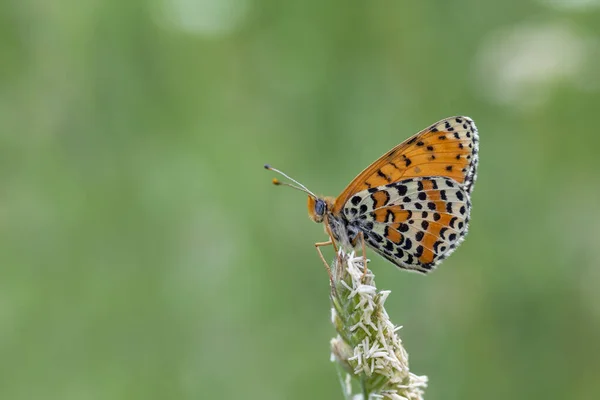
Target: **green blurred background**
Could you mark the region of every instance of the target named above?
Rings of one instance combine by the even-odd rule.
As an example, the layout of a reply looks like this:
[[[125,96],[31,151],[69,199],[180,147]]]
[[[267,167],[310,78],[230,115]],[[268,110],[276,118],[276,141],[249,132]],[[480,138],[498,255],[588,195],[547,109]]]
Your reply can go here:
[[[450,115],[470,115],[479,126],[481,145],[479,179],[474,189],[471,231],[464,245],[428,278],[399,271],[381,258],[371,256],[379,287],[394,291],[386,304],[411,356],[411,370],[430,377],[426,399],[600,399],[600,185],[598,117],[600,100],[600,0],[415,1],[385,0],[368,1],[180,0],[128,1],[55,1],[11,0],[0,2],[0,399],[342,399],[335,368],[329,361],[330,317],[327,278],[312,243],[326,239],[321,227],[307,220],[304,194],[273,187],[262,164],[271,162],[319,193],[336,196],[357,173],[385,151],[431,123]]]

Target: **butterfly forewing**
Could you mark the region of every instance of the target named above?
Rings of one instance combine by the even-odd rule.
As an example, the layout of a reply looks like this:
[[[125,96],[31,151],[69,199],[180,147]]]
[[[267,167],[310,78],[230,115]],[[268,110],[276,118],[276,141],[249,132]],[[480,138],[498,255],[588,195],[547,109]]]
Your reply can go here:
[[[332,211],[335,214],[340,212],[348,200],[355,194],[365,190],[379,187],[411,178],[439,176],[450,178],[463,186],[466,192],[470,194],[476,175],[478,155],[478,136],[476,126],[469,117],[451,117],[438,122],[397,146],[385,154],[359,174],[337,198]]]
[[[401,268],[427,273],[453,251],[466,234],[470,210],[469,195],[463,185],[446,176],[435,176],[422,178],[411,178],[364,190],[353,195],[344,207],[343,212],[350,225],[363,232],[367,244],[380,254]]]

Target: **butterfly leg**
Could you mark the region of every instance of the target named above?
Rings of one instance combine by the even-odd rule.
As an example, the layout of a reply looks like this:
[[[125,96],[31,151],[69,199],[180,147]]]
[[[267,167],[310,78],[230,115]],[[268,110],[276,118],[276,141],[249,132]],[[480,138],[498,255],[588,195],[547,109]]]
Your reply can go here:
[[[361,241],[362,248],[363,262],[363,274],[361,280],[363,283],[365,280],[368,269],[367,265],[366,250],[366,246],[364,238],[364,234],[361,230],[356,237]]]
[[[330,238],[330,240],[326,243],[332,244],[333,248],[337,255],[338,251],[338,248],[332,238],[334,237],[332,232],[328,221],[326,219],[325,227],[325,231]]]
[[[320,247],[324,246],[333,245],[335,246],[332,240],[330,239],[329,241],[325,242],[321,242],[315,243],[315,247],[324,265],[329,277],[331,286],[335,292],[335,290],[333,276],[329,265],[325,259],[320,249]]]

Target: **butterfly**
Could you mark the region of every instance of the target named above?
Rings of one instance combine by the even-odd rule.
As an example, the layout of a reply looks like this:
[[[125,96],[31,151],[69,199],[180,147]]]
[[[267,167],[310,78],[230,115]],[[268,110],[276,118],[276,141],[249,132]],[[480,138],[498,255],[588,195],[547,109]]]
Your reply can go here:
[[[303,185],[268,164],[264,167],[290,179],[295,185],[274,179],[273,183],[292,187],[308,194],[308,215],[314,222],[323,223],[331,240],[315,244],[323,261],[319,246],[326,245],[340,246],[345,249],[353,249],[360,245],[367,246],[400,268],[427,274],[456,249],[467,233],[471,208],[471,195],[476,178],[478,159],[478,131],[472,119],[464,116],[445,118],[423,130],[390,150],[357,175],[337,198],[316,196]]]

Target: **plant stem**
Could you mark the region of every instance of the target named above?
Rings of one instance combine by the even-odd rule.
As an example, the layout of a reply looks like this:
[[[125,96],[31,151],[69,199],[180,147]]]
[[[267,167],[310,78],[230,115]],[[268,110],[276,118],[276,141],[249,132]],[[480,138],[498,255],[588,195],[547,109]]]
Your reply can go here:
[[[340,250],[333,264],[333,286],[331,291],[332,311],[332,321],[339,335],[331,340],[332,358],[336,360],[347,375],[359,382],[360,388],[357,394],[365,400],[377,398],[386,398],[396,400],[423,400],[423,391],[427,385],[427,377],[415,375],[409,371],[408,356],[397,333],[400,328],[392,324],[383,305],[390,292],[377,290],[372,272],[368,270],[364,273],[362,257],[355,257],[354,253],[348,254]],[[347,385],[343,384],[344,394],[350,398],[355,398],[348,391]]]

